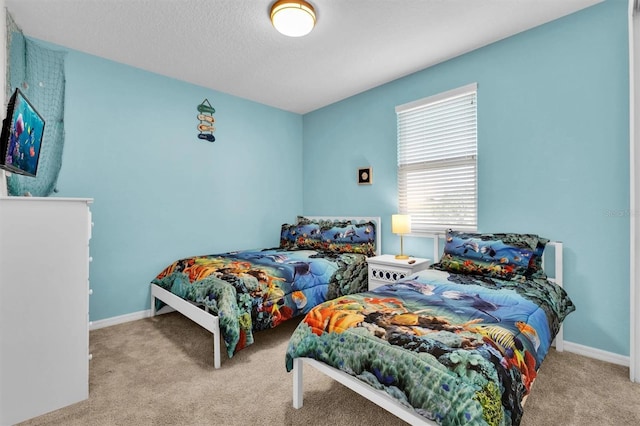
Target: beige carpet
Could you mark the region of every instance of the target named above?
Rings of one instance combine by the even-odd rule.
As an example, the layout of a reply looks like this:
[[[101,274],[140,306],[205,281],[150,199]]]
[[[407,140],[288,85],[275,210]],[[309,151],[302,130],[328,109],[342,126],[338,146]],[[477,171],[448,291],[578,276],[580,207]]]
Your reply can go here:
[[[93,359],[90,364],[90,398],[85,401],[28,421],[21,425],[329,425],[404,425],[402,421],[310,367],[305,367],[305,391],[304,408],[297,410],[292,408],[292,375],[284,369],[284,356],[288,338],[296,324],[294,320],[275,329],[256,333],[256,343],[230,359],[223,355],[221,370],[213,369],[211,334],[177,313],[170,314],[91,331],[90,344]],[[568,353],[558,353],[552,350],[543,364],[531,395],[526,403],[522,426],[553,425],[640,425],[640,385],[628,381],[628,369]]]

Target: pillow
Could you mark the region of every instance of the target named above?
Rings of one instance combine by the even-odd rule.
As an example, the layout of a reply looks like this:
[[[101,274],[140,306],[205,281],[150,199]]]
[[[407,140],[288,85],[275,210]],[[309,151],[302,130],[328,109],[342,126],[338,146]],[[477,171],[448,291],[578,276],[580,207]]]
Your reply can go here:
[[[490,234],[471,233],[448,230],[446,234],[446,243],[443,255],[440,261],[434,268],[456,273],[479,275],[492,278],[507,279],[507,280],[522,276],[529,277],[536,272],[542,273],[541,263],[543,251],[548,240],[533,234],[516,234],[512,233]]]
[[[319,224],[313,223],[307,224],[283,224],[281,228],[280,248],[285,250],[308,249],[316,249],[322,245],[320,229]]]
[[[370,256],[375,255],[376,227],[374,222],[368,222],[356,223],[350,220],[310,219],[302,216],[298,216],[298,224],[293,226],[297,227],[294,233],[298,236],[295,242],[296,249],[311,249],[325,252],[342,253],[358,253]],[[301,232],[304,237],[300,238]]]

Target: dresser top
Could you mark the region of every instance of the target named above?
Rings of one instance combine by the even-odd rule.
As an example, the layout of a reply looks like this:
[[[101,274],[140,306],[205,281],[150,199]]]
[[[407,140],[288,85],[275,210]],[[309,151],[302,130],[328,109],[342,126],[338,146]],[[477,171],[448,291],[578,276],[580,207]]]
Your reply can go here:
[[[89,204],[93,202],[93,198],[82,198],[60,197],[43,197],[21,196],[0,196],[0,201],[39,201],[62,202],[84,202]]]

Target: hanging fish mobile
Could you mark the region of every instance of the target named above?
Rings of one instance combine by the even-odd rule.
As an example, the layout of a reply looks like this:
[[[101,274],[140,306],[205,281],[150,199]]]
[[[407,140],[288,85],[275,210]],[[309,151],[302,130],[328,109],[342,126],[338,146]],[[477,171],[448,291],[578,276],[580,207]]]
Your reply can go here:
[[[199,132],[198,137],[200,139],[206,140],[210,142],[214,142],[216,140],[213,134],[215,130],[214,124],[216,119],[212,116],[215,112],[215,108],[209,103],[208,99],[205,98],[203,102],[197,106],[198,113],[197,118],[199,121],[197,128]]]

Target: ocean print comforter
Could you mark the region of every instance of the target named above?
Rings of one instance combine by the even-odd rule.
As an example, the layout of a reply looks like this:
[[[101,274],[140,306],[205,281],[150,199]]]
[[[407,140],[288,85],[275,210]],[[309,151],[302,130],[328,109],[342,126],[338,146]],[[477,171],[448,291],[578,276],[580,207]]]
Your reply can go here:
[[[314,358],[354,376],[375,388],[380,389],[426,418],[445,425],[516,425],[520,423],[523,399],[528,394],[537,372],[564,317],[575,309],[563,289],[547,280],[504,281],[486,277],[456,274],[431,269],[369,292],[345,296],[319,305],[306,315],[291,338],[286,355],[286,369],[293,369],[293,359],[299,357]]]
[[[332,298],[365,290],[367,286],[367,270],[366,255],[350,253],[326,253],[310,250],[296,250],[267,249],[263,250],[249,250],[185,258],[172,262],[151,282],[182,298],[200,305],[219,317],[220,329],[230,358],[239,350],[253,343],[253,331],[271,328],[290,318],[307,313],[312,307]],[[162,305],[162,301],[157,301],[158,310]]]

